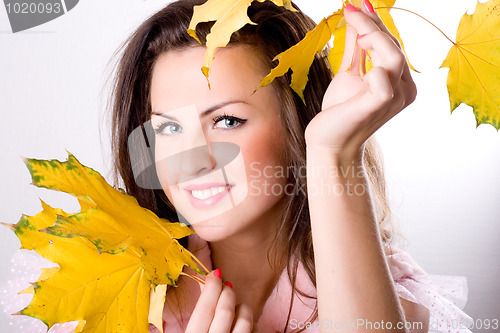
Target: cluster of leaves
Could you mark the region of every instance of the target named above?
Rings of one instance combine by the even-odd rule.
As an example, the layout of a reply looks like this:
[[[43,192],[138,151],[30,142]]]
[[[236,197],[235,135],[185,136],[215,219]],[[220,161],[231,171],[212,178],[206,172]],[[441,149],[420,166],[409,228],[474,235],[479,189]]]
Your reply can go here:
[[[79,321],[76,332],[149,332],[149,321],[161,329],[163,302],[167,284],[174,285],[185,265],[204,275],[197,265],[198,260],[175,240],[193,233],[187,226],[161,219],[152,212],[139,206],[136,199],[110,186],[100,174],[90,168],[83,166],[73,155],[69,155],[67,161],[26,159],[25,162],[31,174],[33,184],[39,187],[65,192],[77,198],[82,209],[77,214],[69,214],[60,209],[53,208],[42,201],[43,211],[33,216],[23,216],[16,225],[5,224],[13,230],[21,242],[22,249],[32,250],[60,266],[55,268],[43,269],[40,277],[26,292],[34,293],[31,303],[18,313],[38,318],[50,327],[57,323]]]
[[[472,106],[478,125],[483,123],[493,125],[496,129],[500,128],[500,0],[490,0],[485,3],[478,3],[474,15],[464,14],[460,22],[455,43],[448,38],[453,45],[441,67],[450,67],[447,83],[451,108],[451,112],[462,103]],[[289,49],[277,55],[274,60],[279,60],[279,64],[261,81],[261,87],[269,84],[276,78],[292,70],[291,88],[304,100],[303,92],[308,80],[308,72],[316,54],[321,52],[333,37],[333,46],[328,57],[333,73],[338,72],[344,51],[346,24],[343,18],[343,9],[348,0],[344,0],[343,7],[323,20],[298,43]],[[251,21],[247,15],[247,9],[254,0],[210,0],[195,8],[188,32],[192,36],[197,39],[195,29],[199,22],[216,21],[207,37],[205,62],[202,71],[208,81],[210,68],[216,49],[227,45],[232,34]],[[404,44],[389,12],[396,0],[371,0],[372,4],[388,29],[398,40],[404,52]],[[277,5],[293,10],[288,0],[271,0]],[[371,67],[371,59],[367,56],[365,66],[368,71]],[[348,1],[357,7],[361,7],[361,0]],[[261,2],[266,0],[255,0]]]

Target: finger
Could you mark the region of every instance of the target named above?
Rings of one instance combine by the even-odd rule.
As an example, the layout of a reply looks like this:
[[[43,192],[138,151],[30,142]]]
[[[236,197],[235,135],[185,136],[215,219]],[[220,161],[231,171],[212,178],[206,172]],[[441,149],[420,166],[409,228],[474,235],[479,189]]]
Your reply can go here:
[[[216,309],[214,318],[210,327],[209,333],[221,333],[230,332],[233,322],[235,315],[236,300],[236,296],[232,289],[228,286],[224,286],[219,298]]]
[[[403,81],[395,87],[390,86],[389,78],[387,73],[383,68],[377,67],[374,70],[369,72],[363,79],[368,82],[369,89],[372,96],[377,96],[378,103],[370,100],[369,94],[359,99],[362,104],[364,100],[367,105],[386,105],[382,112],[380,112],[378,117],[382,123],[382,124],[388,121],[414,101],[416,94],[416,90],[414,82],[405,82]]]
[[[415,83],[408,68],[406,68],[403,72],[402,78],[402,82],[404,86],[406,99],[405,103],[405,107],[411,104],[416,99],[417,95],[417,88]]]
[[[387,111],[394,96],[394,92],[386,70],[380,67],[375,67],[363,77],[363,81],[367,82],[366,88],[360,91],[355,95],[344,102],[337,104],[333,107],[322,111],[323,112],[335,112],[338,123],[344,123],[352,125],[351,127],[359,130],[351,131],[348,127],[346,130],[350,135],[346,140],[357,146],[362,143],[380,127],[384,124]]]
[[[398,47],[394,42],[390,35],[381,30],[375,21],[370,15],[374,17],[376,21],[383,25],[380,19],[376,13],[367,13],[360,11],[354,11],[350,5],[351,10],[345,10],[344,13],[347,24],[356,30],[356,31],[360,36],[357,41],[359,46],[364,49],[370,49],[375,52],[375,56],[372,58],[374,66],[382,66],[391,71],[391,82],[397,83],[400,79],[403,71],[403,64],[401,64],[401,52]],[[362,40],[370,39],[372,35],[376,36],[375,39],[381,41],[379,40],[385,39],[383,44],[372,43],[368,48],[368,44],[363,45]],[[377,62],[377,54],[379,59],[383,59],[385,63],[381,61]],[[366,5],[363,5],[363,10],[367,12]],[[374,55],[372,51],[370,54]]]
[[[369,0],[364,0],[360,10],[373,20],[380,30],[384,32],[391,38],[398,48],[402,49],[401,45],[399,41],[389,30],[382,20],[377,12],[373,8]],[[411,74],[409,68],[407,60],[405,65],[403,69],[402,79],[408,82],[412,81]],[[406,56],[405,59],[406,61]]]
[[[366,15],[373,20],[373,22],[377,25],[379,29],[385,32],[390,34],[389,30],[387,28],[378,14],[375,10],[372,5],[368,0],[364,0],[360,9],[360,11],[364,13]]]
[[[379,30],[377,32],[373,32],[362,37],[358,38],[358,45],[363,48],[369,50],[372,57],[373,66],[375,67],[379,66],[385,68],[388,72],[392,85],[397,85],[400,81],[405,67],[407,67],[406,60],[400,49],[396,46],[391,38],[385,33]]]
[[[212,321],[214,317],[218,300],[222,290],[222,280],[214,274],[215,270],[206,276],[204,288],[192,313],[191,318],[186,329],[186,332],[198,333],[201,332],[208,332]]]
[[[357,10],[358,11],[348,10],[347,8],[355,8],[351,6],[346,8],[344,12],[344,16],[346,23],[356,29],[357,33],[361,35],[371,33],[376,31],[380,31],[379,27],[370,16],[361,11]]]
[[[347,25],[346,29],[345,46],[341,64],[338,72],[345,72],[352,68],[359,68],[357,67],[353,67],[356,61],[359,67],[359,55],[356,59],[358,46],[357,45],[357,40],[358,36],[357,31],[353,28]]]
[[[374,21],[374,22],[378,27],[380,30],[388,34],[398,47],[400,47],[399,41],[397,39],[389,30],[380,17],[378,13],[374,10],[372,5],[371,4],[368,0],[364,0],[362,5],[361,7],[361,11]]]
[[[380,30],[386,33],[393,41],[396,46],[402,50],[401,45],[399,41],[389,30],[380,17],[377,12],[370,12],[365,4],[369,0],[364,0],[362,8],[362,11],[372,19],[376,23]],[[403,67],[402,80],[408,82],[413,82],[411,74],[409,67],[408,62],[405,55],[405,64]]]
[[[372,114],[383,109],[385,105],[392,101],[394,94],[394,90],[387,72],[383,67],[374,67],[371,71],[364,76],[363,80],[368,83],[368,89],[362,92],[354,99],[358,102],[360,110],[367,110],[363,113],[369,112],[367,113]]]
[[[239,304],[236,309],[235,322],[232,333],[249,333],[253,331],[253,311],[248,305],[244,304]]]
[[[415,83],[414,83],[410,69],[408,60],[405,54],[404,53],[405,63],[402,75],[402,81],[408,83],[408,84],[413,86],[414,90],[417,90],[416,89]],[[415,91],[415,95],[416,93],[416,91]]]
[[[379,128],[402,110],[403,110],[406,105],[407,94],[405,92],[406,85],[402,83],[395,87],[391,86],[389,77],[387,71],[380,67],[376,67],[363,78],[368,81],[369,92],[359,98],[361,104],[378,106],[379,110],[372,113],[371,127],[370,129],[372,134]]]

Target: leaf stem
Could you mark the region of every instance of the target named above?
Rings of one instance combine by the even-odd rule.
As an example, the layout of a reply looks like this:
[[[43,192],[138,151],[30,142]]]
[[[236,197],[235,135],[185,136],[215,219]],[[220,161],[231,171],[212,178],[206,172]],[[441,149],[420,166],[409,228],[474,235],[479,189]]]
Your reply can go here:
[[[195,256],[189,251],[185,248],[184,247],[184,251],[185,251],[189,254],[190,254],[193,259],[204,269],[207,274],[210,273],[210,272],[202,262]]]
[[[429,20],[417,13],[410,10],[398,7],[378,7],[374,9],[394,9],[403,11],[411,13],[419,17],[424,20],[430,24],[436,29],[447,39],[453,44],[456,45],[456,42],[455,42],[446,35],[442,30]]]
[[[183,272],[181,272],[180,275],[186,276],[198,282],[203,284],[204,286],[205,282],[203,279],[202,279],[196,276],[191,275]]]
[[[331,14],[327,17],[324,19],[327,21],[334,17],[335,16],[342,15],[342,14],[335,12]]]

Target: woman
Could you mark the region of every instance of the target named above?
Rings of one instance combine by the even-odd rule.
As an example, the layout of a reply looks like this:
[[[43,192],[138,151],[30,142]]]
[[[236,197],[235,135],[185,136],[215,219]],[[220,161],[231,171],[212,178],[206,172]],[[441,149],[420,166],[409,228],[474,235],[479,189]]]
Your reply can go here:
[[[249,18],[258,25],[246,25],[232,36],[228,47],[217,51],[210,75],[210,89],[201,71],[205,48],[186,33],[194,5],[204,2],[181,0],[169,5],[142,24],[126,43],[118,66],[113,101],[113,133],[116,168],[128,191],[144,206],[172,221],[187,221],[197,233],[185,243],[209,268],[217,268],[207,276],[201,292],[197,283],[182,276],[176,288],[169,289],[164,314],[164,329],[168,332],[249,332],[253,330],[268,332],[302,330],[310,325],[316,331],[338,328],[361,331],[386,330],[428,332],[430,304],[404,293],[397,278],[417,279],[426,275],[409,259],[405,261],[406,275],[395,276],[395,272],[401,273],[403,254],[390,248],[391,230],[381,166],[371,134],[415,99],[416,91],[406,61],[397,42],[389,33],[367,0],[360,10],[348,4],[344,12],[348,27],[345,52],[339,74],[332,79],[326,57],[318,56],[310,69],[304,102],[289,88],[290,73],[253,93],[273,65],[272,58],[301,40],[315,23],[300,11],[292,12],[269,2],[253,3],[248,11]],[[152,178],[143,177],[148,164],[131,133],[146,133],[149,148],[154,156]],[[369,50],[375,67],[365,75],[359,72],[361,49]],[[212,23],[198,24],[196,32],[203,45]],[[404,326],[405,321],[420,323],[410,328]],[[424,291],[424,284],[414,289]]]

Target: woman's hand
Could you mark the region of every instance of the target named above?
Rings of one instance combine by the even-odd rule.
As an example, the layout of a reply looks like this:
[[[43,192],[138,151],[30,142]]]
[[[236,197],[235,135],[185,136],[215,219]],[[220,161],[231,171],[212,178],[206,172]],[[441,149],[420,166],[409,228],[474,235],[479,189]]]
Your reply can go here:
[[[416,98],[416,88],[410,74],[407,62],[396,39],[389,32],[377,14],[368,9],[372,5],[364,4],[359,12],[355,7],[348,5],[344,11],[347,24],[346,45],[341,66],[339,71],[330,84],[324,96],[322,110],[310,123],[306,129],[305,135],[308,148],[317,148],[326,149],[336,156],[352,158],[359,157],[365,142],[376,130],[411,103]],[[374,67],[363,76],[364,65],[362,57],[362,50],[368,50]]]
[[[204,286],[199,299],[192,314],[185,332],[188,333],[223,333],[227,332],[242,333],[247,333],[252,332],[253,326],[253,316],[252,309],[248,306],[244,304],[236,305],[236,296],[231,287],[230,283],[223,284],[220,271],[218,269],[207,275]]]

